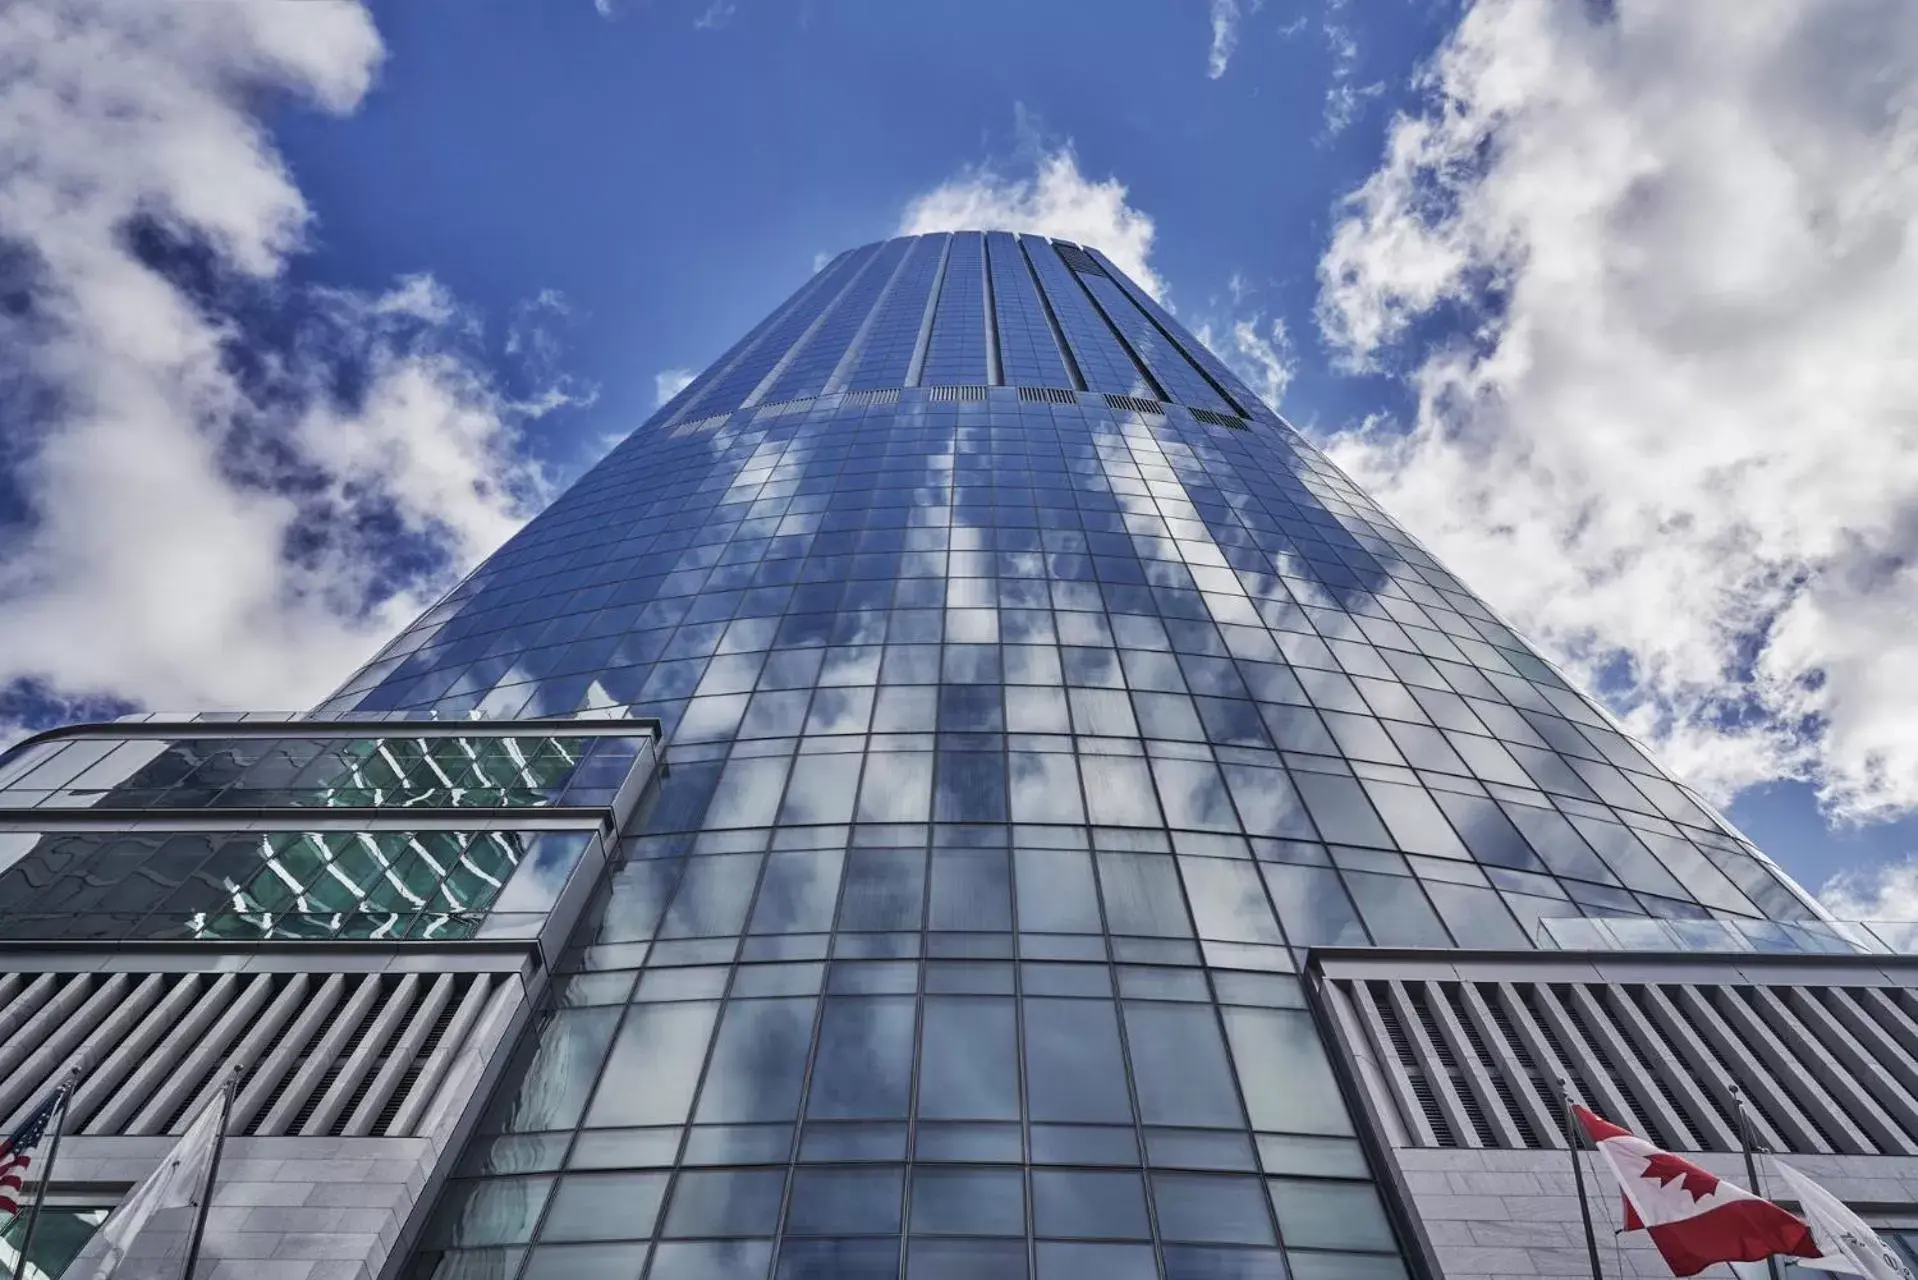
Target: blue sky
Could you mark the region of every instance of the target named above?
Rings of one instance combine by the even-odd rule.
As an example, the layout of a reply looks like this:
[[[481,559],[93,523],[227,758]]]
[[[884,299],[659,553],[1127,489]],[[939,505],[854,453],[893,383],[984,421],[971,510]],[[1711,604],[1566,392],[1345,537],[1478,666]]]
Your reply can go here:
[[[600,390],[594,407],[543,424],[538,444],[562,461],[651,412],[653,367],[701,367],[810,272],[815,256],[892,234],[908,201],[974,165],[1015,177],[1031,169],[1035,153],[1071,144],[1088,179],[1117,176],[1157,226],[1152,260],[1184,312],[1224,312],[1235,275],[1246,289],[1243,310],[1264,309],[1309,340],[1316,268],[1338,199],[1374,167],[1391,107],[1455,16],[1450,7],[1397,0],[1333,8],[1276,0],[1242,15],[1224,75],[1208,79],[1211,27],[1204,3],[1111,5],[1091,20],[1083,4],[1002,0],[963,6],[822,1],[611,0],[605,17],[589,1],[509,0],[483,7],[400,3],[375,9],[389,55],[379,85],[350,119],[328,119],[294,107],[275,115],[275,136],[317,218],[312,251],[296,263],[301,276],[373,289],[404,272],[430,272],[465,303],[494,318],[548,288],[562,293],[580,321],[566,332],[566,369]],[[1324,360],[1301,361],[1299,390],[1334,415],[1390,391],[1315,377]],[[1328,126],[1328,96],[1342,85],[1365,94],[1335,134]]]
[[[1898,1],[1566,5],[1548,0],[1215,0],[1088,5],[1039,0],[914,5],[857,0],[522,0],[148,6],[56,0],[0,11],[0,44],[29,53],[0,93],[0,440],[0,730],[120,708],[309,703],[655,406],[660,379],[702,366],[807,276],[821,253],[962,216],[1098,242],[1161,285],[1171,305],[1525,632],[1556,656],[1800,877],[1860,911],[1918,914],[1912,814],[1917,809],[1918,383],[1907,354],[1918,335],[1918,111],[1918,17]]]

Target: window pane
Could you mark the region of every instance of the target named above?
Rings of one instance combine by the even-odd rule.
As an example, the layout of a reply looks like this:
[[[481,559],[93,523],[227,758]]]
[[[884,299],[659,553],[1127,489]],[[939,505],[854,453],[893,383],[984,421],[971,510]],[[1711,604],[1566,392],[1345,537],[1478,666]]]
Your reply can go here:
[[[1036,1170],[1032,1174],[1035,1229],[1039,1235],[1107,1239],[1145,1239],[1148,1234],[1143,1188],[1138,1173]]]
[[[1075,823],[1084,822],[1084,809],[1080,798],[1078,769],[1073,756],[1061,753],[1054,754],[1013,752],[1008,763],[1012,821],[1042,823],[1048,822]]]
[[[765,1280],[771,1262],[772,1244],[770,1240],[739,1240],[731,1241],[665,1242],[656,1247],[647,1280]]]
[[[1108,924],[1111,933],[1161,937],[1192,937],[1174,863],[1169,855],[1101,852],[1097,859]]]
[[[631,1280],[641,1266],[647,1249],[644,1241],[628,1244],[546,1245],[533,1251],[519,1280]]]
[[[860,754],[802,755],[795,764],[779,818],[781,824],[843,823],[850,821],[854,812],[854,801],[862,760]]]
[[[1181,857],[1177,861],[1200,937],[1214,940],[1282,945],[1284,940],[1273,917],[1257,867],[1252,863],[1211,858]]]
[[[1376,943],[1383,946],[1413,946],[1446,947],[1451,945],[1451,940],[1415,881],[1407,877],[1364,872],[1346,872],[1346,882]]]
[[[1237,819],[1217,767],[1205,761],[1154,759],[1151,766],[1170,825],[1176,828],[1235,832],[1239,830]]]
[[[820,1027],[818,1051],[806,1114],[813,1119],[902,1118],[907,1114],[915,1020],[915,1001],[910,997],[828,998]]]
[[[794,1176],[792,1198],[786,1229],[789,1234],[817,1235],[894,1233],[899,1229],[903,1173],[898,1167],[874,1169],[829,1169],[801,1168]]]
[[[1023,1001],[1029,1111],[1033,1121],[1098,1122],[1130,1122],[1132,1115],[1120,1054],[1117,1023],[1113,1004],[1108,1001],[1030,997]]]
[[[1011,875],[1009,855],[1003,850],[942,849],[933,851],[929,928],[936,930],[973,931],[1005,931],[1011,929]]]
[[[1017,883],[1017,906],[1020,929],[1029,932],[1096,933],[1100,931],[1099,901],[1093,878],[1091,855],[1085,850],[1057,849],[1021,849],[1014,852]]]
[[[731,1001],[720,1027],[695,1119],[701,1123],[792,1120],[797,1117],[806,1056],[810,1046],[816,1001],[812,999]]]
[[[1522,949],[1528,946],[1527,939],[1503,904],[1498,894],[1490,889],[1454,884],[1430,882],[1425,887],[1435,906],[1454,937],[1467,940],[1476,948],[1508,948]]]
[[[621,1026],[585,1124],[591,1128],[685,1123],[719,1006],[713,1003],[683,1003],[633,1006]]]
[[[929,814],[933,758],[930,752],[896,753],[874,752],[868,755],[857,814],[859,821],[876,822],[924,822]]]
[[[1244,1124],[1220,1031],[1212,1006],[1127,1002],[1123,1008],[1142,1120],[1148,1124],[1238,1127]]]
[[[1341,1096],[1308,1013],[1302,1011],[1236,1007],[1222,1008],[1228,1042],[1254,1130],[1347,1136],[1352,1132]]]
[[[569,1176],[561,1180],[539,1233],[542,1241],[577,1241],[650,1237],[667,1182],[666,1173],[620,1173]]]
[[[1328,868],[1265,863],[1259,866],[1289,936],[1294,946],[1367,945],[1368,938],[1336,872]]]
[[[1026,1246],[1023,1240],[1007,1241],[946,1239],[917,1239],[908,1248],[907,1280],[1025,1280],[1028,1274]]]
[[[1267,1245],[1275,1243],[1270,1219],[1256,1178],[1158,1173],[1151,1178],[1162,1240]]]
[[[914,1173],[911,1228],[915,1233],[1019,1236],[1025,1233],[1024,1177],[1021,1171],[920,1168]]]
[[[1036,1246],[1037,1280],[1158,1280],[1158,1271],[1151,1246],[1039,1241]]]
[[[925,1004],[919,1108],[922,1119],[1018,1119],[1017,1053],[1013,1002],[1008,999],[927,998]]]
[[[919,929],[922,915],[925,863],[924,850],[855,849],[848,852],[844,895],[838,928],[849,931],[891,931]]]
[[[616,1008],[592,1008],[559,1011],[541,1034],[537,1050],[500,1126],[511,1133],[568,1128],[577,1123],[612,1038],[620,1011]]]
[[[1090,821],[1100,825],[1157,827],[1160,823],[1149,770],[1144,759],[1089,755],[1080,757]]]
[[[681,1172],[674,1187],[663,1233],[668,1236],[721,1236],[770,1235],[776,1225],[784,1179],[784,1170],[718,1170]]]
[[[1392,1250],[1396,1244],[1375,1190],[1370,1184],[1271,1179],[1268,1186],[1286,1246],[1294,1248],[1337,1248]]]
[[[770,855],[749,927],[754,934],[827,932],[830,928],[836,908],[844,853],[839,850],[776,852]]]
[[[899,1247],[897,1240],[852,1239],[848,1240],[794,1240],[782,1244],[777,1280],[897,1280]]]
[[[1392,847],[1390,840],[1356,780],[1321,774],[1297,773],[1294,781],[1323,838],[1330,842],[1386,847]]]
[[[1301,800],[1288,775],[1280,770],[1229,764],[1223,767],[1223,772],[1247,832],[1251,834],[1287,838],[1314,839],[1315,833]]]
[[[757,880],[762,854],[737,854],[690,858],[685,875],[658,932],[661,938],[721,936],[740,933]]]

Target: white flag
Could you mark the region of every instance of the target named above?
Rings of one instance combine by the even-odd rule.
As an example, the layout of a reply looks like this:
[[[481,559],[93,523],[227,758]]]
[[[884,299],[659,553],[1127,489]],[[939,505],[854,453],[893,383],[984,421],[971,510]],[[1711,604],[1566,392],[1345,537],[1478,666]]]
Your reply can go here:
[[[1800,1261],[1799,1266],[1861,1276],[1874,1280],[1918,1280],[1897,1252],[1840,1200],[1804,1174],[1774,1157],[1773,1164],[1802,1206],[1803,1216],[1813,1229],[1814,1238],[1824,1254],[1820,1258]]]
[[[197,1205],[204,1188],[226,1110],[221,1097],[215,1097],[206,1105],[158,1167],[113,1210],[97,1233],[107,1246],[91,1263],[85,1259],[93,1250],[89,1247],[63,1275],[63,1280],[108,1280],[115,1275],[141,1230],[158,1210]]]

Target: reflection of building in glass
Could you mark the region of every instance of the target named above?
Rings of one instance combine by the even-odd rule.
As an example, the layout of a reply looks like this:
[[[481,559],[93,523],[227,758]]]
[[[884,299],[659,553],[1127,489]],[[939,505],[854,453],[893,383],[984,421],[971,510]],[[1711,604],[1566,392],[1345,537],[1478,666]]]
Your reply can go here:
[[[271,1258],[288,1274],[349,1256],[376,1275],[443,1159],[449,1159],[544,990],[544,974],[604,872],[610,840],[640,804],[654,767],[657,722],[613,717],[513,724],[405,723],[382,717],[282,720],[251,717],[173,722],[148,719],[56,730],[0,756],[0,1120],[10,1132],[74,1063],[80,1066],[49,1198],[24,1276],[56,1275],[79,1255],[120,1189],[141,1177],[235,1071],[229,1165],[204,1257],[244,1268]],[[131,1274],[177,1275],[188,1218],[169,1211],[141,1235]],[[26,1231],[21,1221],[0,1229],[0,1264],[10,1268]],[[254,1223],[247,1206],[278,1206]]]
[[[103,811],[202,833],[197,866],[137,899],[146,916],[87,936],[159,940],[174,885],[200,877],[196,947],[374,948],[394,970],[333,997],[395,1011],[375,1050],[329,1050],[254,1090],[246,1133],[411,1142],[424,1193],[391,1198],[370,1273],[437,1280],[1036,1277],[1321,1280],[1588,1274],[1557,1111],[1557,1083],[1674,1149],[1734,1153],[1730,1083],[1755,1103],[1767,1142],[1826,1157],[1835,1187],[1879,1186],[1918,1151],[1918,1005],[1907,995],[1909,930],[1836,923],[1514,634],[1097,250],[998,232],[895,239],[839,256],[299,725],[276,725],[272,747],[218,744],[0,773],[41,860]],[[314,747],[328,716],[404,724]],[[257,997],[270,1011],[311,997],[276,972]],[[274,815],[271,831],[220,823],[236,804]],[[656,716],[663,752],[629,722],[531,717]],[[71,907],[91,919],[120,910],[110,891]]]

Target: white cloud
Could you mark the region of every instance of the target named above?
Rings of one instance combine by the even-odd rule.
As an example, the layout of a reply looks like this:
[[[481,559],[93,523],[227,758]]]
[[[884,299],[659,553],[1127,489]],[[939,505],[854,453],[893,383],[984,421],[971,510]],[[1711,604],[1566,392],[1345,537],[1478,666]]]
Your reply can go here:
[[[1261,311],[1223,321],[1200,323],[1195,334],[1203,344],[1217,355],[1270,407],[1278,409],[1296,371],[1296,361],[1289,334],[1282,318],[1267,318]],[[1232,292],[1236,301],[1243,291],[1239,278],[1234,275]]]
[[[1384,93],[1384,82],[1374,82],[1363,85],[1355,84],[1360,52],[1357,40],[1342,18],[1345,0],[1327,0],[1326,15],[1320,26],[1331,58],[1330,80],[1326,93],[1323,119],[1326,138],[1335,138],[1359,118],[1368,102]]]
[[[1208,77],[1215,80],[1222,77],[1237,46],[1241,13],[1238,0],[1211,0],[1210,12],[1211,42],[1208,55]]]
[[[1165,287],[1149,263],[1155,229],[1153,218],[1128,204],[1128,188],[1115,177],[1093,182],[1082,173],[1069,141],[1049,151],[1039,148],[1031,177],[1008,178],[989,166],[969,167],[935,189],[913,199],[904,212],[897,235],[956,230],[1008,230],[1034,233],[1098,247],[1147,292],[1162,297]]]
[[[1830,877],[1818,892],[1819,899],[1837,919],[1846,920],[1905,921],[1918,920],[1918,855],[1908,855],[1904,860],[1868,870],[1845,871]]]
[[[655,374],[656,407],[664,406],[694,380],[697,375],[696,371],[688,368],[668,368]]]
[[[517,424],[537,406],[511,400],[469,352],[477,322],[429,277],[409,277],[382,294],[294,289],[283,277],[311,215],[254,111],[286,94],[338,115],[355,109],[384,56],[370,16],[356,3],[123,5],[105,0],[0,7],[0,40],[13,71],[0,81],[0,271],[19,304],[0,316],[0,415],[13,424],[8,477],[26,504],[25,520],[0,535],[0,689],[33,687],[52,705],[112,697],[172,709],[309,704],[519,523],[543,489],[541,474],[517,458]],[[287,320],[294,337],[266,346],[240,317],[264,310]]]
[[[1457,569],[1590,681],[1606,672],[1615,706],[1689,776],[1721,796],[1766,777],[1809,777],[1833,816],[1862,820],[1918,804],[1918,376],[1918,9],[1900,0],[1694,0],[1686,4],[1563,5],[1552,0],[1477,0],[1428,70],[1426,107],[1392,122],[1382,165],[1346,206],[1321,265],[1320,325],[1353,365],[1407,368],[1419,403],[1408,433],[1377,421],[1332,441],[1334,455]]]
[[[702,30],[718,30],[728,25],[737,13],[737,7],[733,0],[711,0],[700,16],[694,21],[694,28]]]

